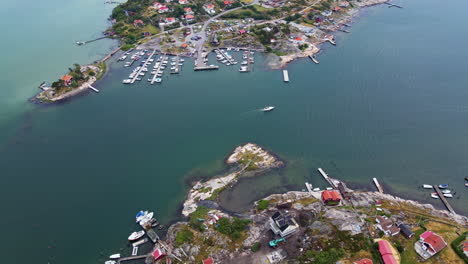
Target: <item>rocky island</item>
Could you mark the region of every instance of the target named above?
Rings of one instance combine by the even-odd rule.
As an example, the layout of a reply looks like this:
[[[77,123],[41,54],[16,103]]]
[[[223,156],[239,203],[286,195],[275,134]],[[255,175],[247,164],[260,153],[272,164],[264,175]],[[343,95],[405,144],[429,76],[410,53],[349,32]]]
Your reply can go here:
[[[431,205],[403,199],[391,195],[374,192],[363,192],[350,189],[342,182],[333,178],[333,182],[341,183],[337,189],[298,191],[270,195],[254,203],[250,210],[239,214],[225,211],[217,198],[220,192],[234,185],[237,179],[247,172],[263,173],[271,169],[284,166],[284,162],[259,146],[251,143],[237,147],[226,159],[226,163],[239,165],[239,169],[229,175],[202,182],[197,182],[189,192],[182,213],[188,220],[171,225],[164,240],[156,243],[154,250],[158,253],[156,257],[148,257],[150,262],[167,263],[167,259],[175,263],[356,263],[417,263],[423,261],[427,263],[466,263],[467,259],[462,250],[463,242],[468,234],[468,217],[436,209]]]

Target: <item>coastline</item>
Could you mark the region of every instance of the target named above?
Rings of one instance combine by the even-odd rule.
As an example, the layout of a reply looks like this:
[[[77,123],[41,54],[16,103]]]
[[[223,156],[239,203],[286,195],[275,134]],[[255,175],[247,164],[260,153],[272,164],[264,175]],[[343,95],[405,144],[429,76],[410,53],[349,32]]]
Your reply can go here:
[[[305,251],[297,251],[297,244],[307,248],[314,244],[307,237],[311,235],[307,230],[320,230],[318,234],[333,237],[337,234],[346,234],[357,241],[369,239],[376,241],[383,239],[395,242],[395,240],[379,233],[377,228],[371,223],[376,220],[376,215],[382,215],[409,225],[415,230],[421,228],[451,228],[451,235],[443,234],[447,237],[466,232],[468,225],[468,217],[457,213],[450,213],[445,210],[437,209],[431,204],[401,198],[400,196],[369,191],[355,191],[345,186],[344,190],[351,196],[340,201],[338,205],[330,206],[322,201],[324,191],[294,191],[272,194],[253,202],[249,209],[240,213],[232,213],[223,209],[223,205],[212,194],[218,195],[227,188],[232,187],[245,171],[246,165],[242,169],[223,177],[211,179],[204,182],[199,181],[189,191],[183,206],[182,215],[187,219],[170,224],[163,242],[155,245],[154,250],[163,247],[169,257],[187,263],[198,263],[207,256],[221,263],[262,263],[264,257],[281,251],[282,259],[299,260]],[[275,238],[271,235],[269,218],[276,212],[285,212],[296,217],[297,230],[285,241],[291,241],[278,247],[271,247],[271,243]],[[238,221],[241,227],[237,236],[226,232],[220,226]],[[225,164],[242,164],[241,159],[232,159],[248,144],[235,148],[235,151],[225,159]],[[344,258],[346,263],[355,258],[355,251],[347,252],[339,258]],[[370,252],[363,252],[362,247],[358,254],[372,258]],[[344,183],[336,179],[330,178],[333,183]],[[336,229],[335,234],[329,233],[330,227]],[[187,204],[198,205],[194,208],[190,207],[187,211]],[[274,154],[270,152],[262,152],[270,157]],[[419,227],[414,221],[424,222]],[[270,239],[270,247],[260,245],[267,244]],[[253,250],[254,247],[260,247],[260,251]],[[205,243],[206,239],[213,242]],[[266,170],[273,168],[266,166]]]

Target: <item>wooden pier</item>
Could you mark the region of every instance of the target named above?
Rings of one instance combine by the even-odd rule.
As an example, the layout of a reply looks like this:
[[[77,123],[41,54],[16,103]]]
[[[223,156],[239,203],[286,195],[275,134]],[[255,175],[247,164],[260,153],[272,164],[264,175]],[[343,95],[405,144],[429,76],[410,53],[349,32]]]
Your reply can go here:
[[[382,186],[380,184],[376,178],[373,178],[373,181],[377,188],[380,193],[384,193]]]
[[[328,175],[324,172],[322,168],[318,168],[318,170],[323,177],[328,183],[331,187],[336,189],[337,187],[336,185]]]
[[[87,87],[97,93],[101,92],[96,88],[94,88],[94,87],[90,85]]]
[[[121,258],[117,260],[117,264],[119,264],[126,261],[130,261],[135,260],[147,258],[150,255],[142,255],[138,256],[130,256],[132,257]]]
[[[319,62],[316,58],[315,55],[309,55],[309,57],[315,64],[319,64]]]
[[[104,37],[101,37],[94,39],[82,42],[78,41],[75,43],[78,45],[83,45],[99,40],[104,39],[109,37],[106,36],[102,36]]]
[[[434,188],[438,195],[440,199],[444,204],[450,213],[456,214],[454,210],[449,203],[445,197],[442,193],[437,185],[433,185]]]

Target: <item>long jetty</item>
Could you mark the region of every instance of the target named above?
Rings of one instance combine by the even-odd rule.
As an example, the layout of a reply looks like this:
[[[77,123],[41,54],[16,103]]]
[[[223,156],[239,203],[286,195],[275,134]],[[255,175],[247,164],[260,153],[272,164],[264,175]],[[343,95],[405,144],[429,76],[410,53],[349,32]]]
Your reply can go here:
[[[87,87],[97,93],[99,93],[99,90],[96,88],[90,85]]]
[[[437,185],[433,185],[434,188],[441,200],[444,204],[450,213],[456,214],[454,210],[449,203],[445,197],[442,193]]]
[[[146,68],[148,64],[150,64],[149,60],[153,57],[156,52],[156,49],[154,49],[148,58],[138,71],[135,75],[131,80],[132,85],[140,75],[140,74],[144,68]]]
[[[83,45],[99,40],[104,39],[109,37],[106,36],[102,36],[104,37],[101,37],[94,39],[82,42],[78,41],[77,44],[78,45]]]
[[[336,185],[328,175],[324,172],[322,168],[318,168],[318,170],[323,177],[328,183],[331,187],[336,189],[337,187]]]

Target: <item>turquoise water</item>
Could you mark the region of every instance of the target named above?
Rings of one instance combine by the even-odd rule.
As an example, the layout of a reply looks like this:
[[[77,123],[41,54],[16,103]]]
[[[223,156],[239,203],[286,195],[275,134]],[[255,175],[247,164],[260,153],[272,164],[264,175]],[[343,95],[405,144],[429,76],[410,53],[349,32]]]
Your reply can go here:
[[[0,44],[3,50],[12,50],[0,64],[3,73],[17,67],[12,73],[2,74],[1,104],[0,161],[2,172],[0,189],[2,234],[11,239],[0,241],[5,263],[28,263],[32,259],[39,263],[102,263],[104,257],[121,249],[127,254],[126,236],[137,228],[132,220],[136,211],[143,208],[154,210],[163,223],[175,217],[185,194],[187,177],[211,176],[224,171],[223,159],[236,145],[252,141],[272,150],[288,162],[288,167],[256,178],[246,179],[224,196],[233,209],[242,208],[251,200],[271,192],[303,188],[304,180],[325,187],[315,168],[322,167],[331,175],[363,188],[371,188],[371,177],[378,177],[388,189],[406,197],[427,200],[428,194],[416,189],[421,183],[449,183],[458,193],[452,203],[458,211],[468,211],[462,201],[467,198],[462,182],[467,170],[468,98],[468,56],[464,49],[468,43],[464,10],[468,3],[458,0],[453,3],[457,9],[436,1],[403,1],[405,9],[389,9],[384,6],[369,8],[351,29],[353,34],[339,34],[337,47],[326,46],[319,58],[320,64],[315,66],[309,59],[299,60],[288,65],[291,83],[283,84],[281,71],[267,69],[263,64],[264,56],[257,54],[254,73],[241,74],[234,68],[223,68],[215,72],[193,72],[189,61],[180,76],[166,76],[162,85],[149,85],[146,81],[133,85],[121,84],[130,70],[111,59],[109,73],[95,85],[102,93],[92,93],[56,106],[37,106],[27,102],[42,80],[52,80],[61,74],[74,62],[86,63],[101,57],[115,45],[109,41],[98,42],[82,47],[75,46],[74,41],[96,37],[106,26],[106,19],[111,7],[95,1],[60,3],[10,3],[9,12],[1,11],[1,20],[11,26],[8,33],[16,37]],[[30,12],[28,22],[12,23],[12,14]],[[266,105],[275,105],[278,109],[266,115],[257,110]],[[26,6],[35,5],[41,12],[24,10]]]

